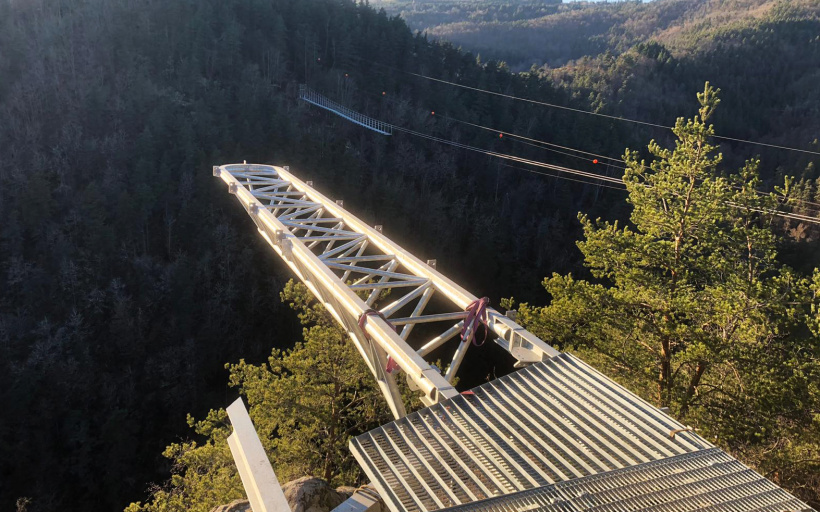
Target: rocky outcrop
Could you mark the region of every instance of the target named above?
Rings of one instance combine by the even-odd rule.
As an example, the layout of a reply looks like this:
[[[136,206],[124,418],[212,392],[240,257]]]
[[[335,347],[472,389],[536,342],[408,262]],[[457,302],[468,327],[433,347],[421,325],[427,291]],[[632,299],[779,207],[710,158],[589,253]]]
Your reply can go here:
[[[249,501],[244,499],[235,500],[228,504],[219,506],[212,509],[211,512],[251,512],[251,507]]]
[[[292,512],[329,512],[349,498],[357,490],[353,487],[341,487],[335,490],[323,479],[308,476],[291,481],[281,487]],[[253,512],[247,500],[234,500],[233,502],[213,508],[210,512]]]
[[[341,488],[335,491],[325,480],[315,477],[303,477],[287,483],[282,488],[292,512],[330,512],[353,494],[347,490],[353,488]]]

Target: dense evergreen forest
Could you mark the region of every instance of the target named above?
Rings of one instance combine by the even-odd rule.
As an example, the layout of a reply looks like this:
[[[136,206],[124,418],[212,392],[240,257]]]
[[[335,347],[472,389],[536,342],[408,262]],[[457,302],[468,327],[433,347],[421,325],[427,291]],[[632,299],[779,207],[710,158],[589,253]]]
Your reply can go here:
[[[623,53],[593,54],[565,68],[511,74],[506,66],[412,32],[401,18],[345,0],[2,0],[0,6],[0,260],[0,507],[36,511],[57,509],[113,510],[146,498],[150,483],[167,480],[171,464],[161,455],[165,446],[190,436],[185,413],[200,418],[235,399],[237,391],[226,386],[225,362],[264,363],[272,347],[289,348],[301,337],[298,319],[278,296],[289,276],[209,169],[215,164],[243,161],[284,164],[370,222],[383,224],[386,234],[424,258],[437,258],[440,270],[480,294],[542,303],[547,300],[539,281],[552,272],[584,272],[575,244],[582,232],[576,212],[611,220],[627,218],[628,206],[621,191],[540,176],[500,166],[496,161],[404,135],[381,137],[297,102],[295,92],[301,82],[385,121],[465,143],[592,171],[601,170],[589,161],[545,153],[486,132],[432,118],[430,111],[614,157],[645,146],[651,137],[670,144],[674,135],[608,120],[547,109],[421,80],[403,72],[420,73],[547,102],[671,123],[688,112],[706,77],[724,88],[724,103],[713,118],[719,133],[816,149],[818,96],[816,87],[820,23],[803,12],[782,8],[752,25],[719,30],[717,49],[677,56],[660,42],[628,41]],[[797,176],[796,194],[819,203],[816,164],[805,154],[724,143],[727,163],[761,154],[762,188],[769,188],[785,174]],[[818,265],[818,232],[807,225],[779,223],[778,246],[794,267],[806,270]],[[490,362],[474,361],[476,380],[495,370]]]
[[[502,1],[498,0],[451,2],[381,0],[374,3],[406,19],[411,28],[425,32],[429,37],[445,40],[488,59],[504,61],[513,71],[529,70],[570,91],[573,96],[587,103],[596,110],[671,126],[691,102],[693,92],[709,80],[725,92],[722,106],[714,120],[719,134],[817,150],[820,122],[809,106],[820,103],[820,90],[815,86],[820,58],[820,4],[815,0],[659,0],[651,2],[571,3]],[[752,152],[761,151],[769,168],[786,164],[784,171],[797,173],[789,154],[766,152],[764,148],[742,148],[740,158],[732,161],[737,166]],[[808,158],[799,163],[807,166]]]

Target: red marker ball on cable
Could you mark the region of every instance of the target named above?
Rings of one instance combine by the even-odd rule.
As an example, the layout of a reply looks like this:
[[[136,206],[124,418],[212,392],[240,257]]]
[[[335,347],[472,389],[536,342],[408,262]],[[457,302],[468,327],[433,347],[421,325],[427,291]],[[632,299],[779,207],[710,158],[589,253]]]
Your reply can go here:
[[[598,164],[598,160],[597,159],[593,159],[593,164]]]
[[[499,135],[499,138],[503,138],[503,134],[501,132]]]
[[[431,111],[431,115],[435,115],[435,111]]]

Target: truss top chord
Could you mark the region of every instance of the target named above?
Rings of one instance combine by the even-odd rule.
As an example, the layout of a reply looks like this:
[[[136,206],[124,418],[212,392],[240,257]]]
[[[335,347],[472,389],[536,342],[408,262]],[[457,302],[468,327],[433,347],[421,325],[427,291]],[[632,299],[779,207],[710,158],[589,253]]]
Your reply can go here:
[[[541,511],[714,510],[812,510],[713,446],[693,431],[571,355],[560,353],[510,319],[491,308],[481,315],[494,335],[493,341],[509,352],[524,369],[461,394],[451,386],[469,344],[456,341],[451,362],[444,375],[423,358],[442,349],[470,322],[465,308],[479,299],[435,270],[435,260],[425,263],[283,168],[264,165],[240,164],[214,167],[213,174],[221,178],[253,220],[262,236],[348,333],[378,383],[397,421],[351,440],[352,451],[393,512],[425,512],[458,507],[458,511]],[[426,409],[407,416],[393,373],[384,370],[390,360],[405,371],[411,388],[422,392]]]
[[[342,201],[335,201],[323,195],[282,167],[250,164],[234,164],[214,168],[214,173],[225,181],[254,221],[262,234],[298,276],[325,305],[338,322],[348,331],[380,384],[396,416],[403,416],[403,407],[392,377],[382,375],[386,360],[395,361],[406,374],[412,386],[425,392],[423,400],[428,405],[457,394],[451,385],[467,348],[458,347],[445,377],[426,362],[422,357],[443,347],[456,333],[455,328],[465,317],[464,310],[477,298],[435,270],[435,266],[422,261],[344,209]],[[537,362],[560,353],[491,307],[486,309],[486,318],[489,329],[495,334],[494,341],[512,354],[522,364]],[[377,299],[387,296],[381,311],[386,321],[376,317],[365,318],[360,329],[358,320],[364,312],[374,307]],[[415,329],[418,324],[441,325],[442,334],[429,339],[429,328]],[[439,297],[434,312],[430,302],[434,294]],[[401,332],[393,332],[388,322],[401,326]]]

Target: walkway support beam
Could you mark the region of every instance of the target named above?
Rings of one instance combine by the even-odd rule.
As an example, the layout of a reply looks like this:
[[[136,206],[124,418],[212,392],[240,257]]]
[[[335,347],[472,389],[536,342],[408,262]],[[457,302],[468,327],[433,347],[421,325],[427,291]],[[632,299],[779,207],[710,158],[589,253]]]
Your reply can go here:
[[[338,202],[318,192],[311,183],[300,180],[285,167],[250,164],[214,166],[214,175],[220,177],[254,221],[260,233],[297,276],[326,307],[334,318],[350,336],[380,386],[395,418],[404,417],[405,411],[392,369],[396,366],[405,372],[410,388],[421,391],[423,404],[430,405],[459,394],[450,383],[467,347],[453,345],[461,342],[454,329],[461,321],[465,308],[477,298],[430,266],[349,212]],[[558,351],[492,308],[488,308],[488,327],[495,342],[514,356],[520,366],[559,355]],[[449,348],[453,361],[446,378],[425,360],[421,353],[437,355],[448,349],[447,340],[454,338]],[[439,332],[449,336],[430,350],[430,328],[412,330],[406,327],[417,324],[441,325]],[[364,314],[372,309],[383,298],[384,306],[380,314]],[[405,327],[398,332],[390,322],[392,316]],[[430,312],[432,295],[437,296],[436,311]]]
[[[236,464],[244,487],[253,512],[291,512],[290,508],[242,400],[240,397],[226,409],[228,415],[234,430],[228,438],[229,447]]]

